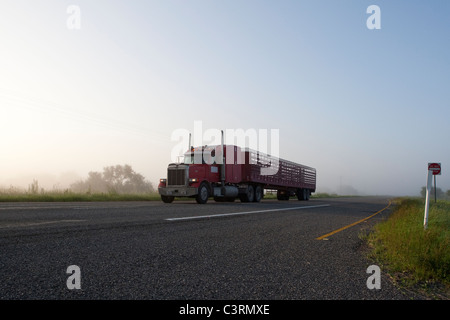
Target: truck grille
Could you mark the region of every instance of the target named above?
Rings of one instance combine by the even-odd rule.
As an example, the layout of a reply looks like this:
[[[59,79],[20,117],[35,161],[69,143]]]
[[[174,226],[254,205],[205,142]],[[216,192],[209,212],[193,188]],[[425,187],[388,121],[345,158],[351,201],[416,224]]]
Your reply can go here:
[[[186,181],[186,169],[184,168],[180,168],[176,169],[168,169],[168,176],[167,185],[185,185]]]

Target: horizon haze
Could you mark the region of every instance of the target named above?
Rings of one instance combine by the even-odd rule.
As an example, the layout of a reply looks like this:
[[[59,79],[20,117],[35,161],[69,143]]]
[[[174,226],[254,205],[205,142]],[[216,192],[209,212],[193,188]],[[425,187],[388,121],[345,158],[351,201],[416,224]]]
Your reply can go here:
[[[180,142],[171,138],[176,130],[194,131],[196,121],[202,121],[203,130],[279,130],[279,156],[317,169],[317,192],[369,195],[418,196],[426,183],[428,162],[442,163],[442,175],[437,177],[437,188],[450,190],[450,147],[450,103],[448,92],[450,81],[450,2],[443,0],[429,2],[373,0],[369,1],[255,1],[158,0],[146,1],[57,1],[5,0],[0,5],[0,151],[0,187],[27,187],[35,178],[44,189],[65,188],[80,179],[85,179],[90,171],[100,171],[107,166],[128,164],[156,187],[160,178],[165,177],[172,151]],[[367,9],[373,5],[380,7],[379,17]],[[369,27],[373,21],[379,23],[379,29]]]

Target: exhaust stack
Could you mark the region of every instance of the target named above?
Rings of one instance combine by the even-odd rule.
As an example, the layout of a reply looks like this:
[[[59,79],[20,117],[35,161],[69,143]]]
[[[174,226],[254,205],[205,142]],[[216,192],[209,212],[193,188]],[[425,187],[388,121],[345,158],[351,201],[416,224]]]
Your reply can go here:
[[[189,142],[188,151],[190,152],[192,147],[191,142],[191,133],[189,133]]]
[[[221,145],[222,157],[221,174],[221,179],[222,189],[225,185],[225,163],[224,146],[224,134],[222,129],[221,134]]]

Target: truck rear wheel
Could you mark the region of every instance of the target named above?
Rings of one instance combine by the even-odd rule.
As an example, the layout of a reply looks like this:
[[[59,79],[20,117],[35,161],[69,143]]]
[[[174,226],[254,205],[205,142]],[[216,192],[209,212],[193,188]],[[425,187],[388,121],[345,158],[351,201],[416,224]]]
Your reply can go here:
[[[255,188],[254,202],[260,202],[263,197],[263,190],[261,186],[259,185],[258,184]]]
[[[161,198],[164,203],[172,203],[174,200],[174,196],[169,196],[161,195]]]
[[[239,197],[242,203],[243,202],[252,202],[254,201],[255,193],[254,188],[252,185],[248,185],[246,192],[240,195]]]
[[[197,203],[202,204],[203,204],[207,203],[209,196],[209,191],[207,185],[204,183],[202,183],[199,188],[196,198]]]
[[[214,200],[217,202],[233,202],[235,201],[235,197],[214,197]]]

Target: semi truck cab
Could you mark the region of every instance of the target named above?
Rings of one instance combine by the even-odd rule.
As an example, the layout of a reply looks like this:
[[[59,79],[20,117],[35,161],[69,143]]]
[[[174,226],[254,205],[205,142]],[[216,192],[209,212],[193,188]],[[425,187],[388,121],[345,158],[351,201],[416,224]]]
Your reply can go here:
[[[216,161],[216,156],[221,158],[221,145],[213,146],[191,147],[189,151],[184,154],[184,160],[179,163],[173,163],[169,164],[167,172],[167,178],[161,179],[158,188],[160,194],[163,202],[170,203],[174,200],[174,197],[195,197],[199,203],[206,203],[207,199],[214,193],[218,198],[220,195],[218,191],[214,192],[214,188],[221,184],[221,171],[222,161]]]

